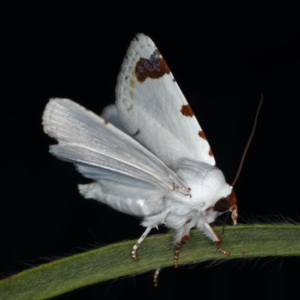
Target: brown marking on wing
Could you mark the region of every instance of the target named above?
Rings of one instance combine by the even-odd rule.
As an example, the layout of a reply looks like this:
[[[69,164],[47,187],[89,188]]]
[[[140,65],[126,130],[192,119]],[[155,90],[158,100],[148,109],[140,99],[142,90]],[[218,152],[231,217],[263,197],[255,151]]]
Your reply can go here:
[[[103,121],[104,125],[107,125],[109,122],[108,121],[104,119],[104,123]]]
[[[212,153],[211,147],[208,152],[209,156],[213,156],[213,151]]]
[[[154,79],[158,79],[162,77],[163,75],[171,73],[170,72],[170,70],[164,59],[160,55],[158,50],[156,50],[150,57],[149,59],[144,58],[140,58],[138,62],[136,64],[135,70],[135,74],[137,78],[138,81],[142,83],[143,82],[148,78]]]
[[[133,88],[134,88],[135,84],[134,80],[130,79],[130,87]]]
[[[127,110],[130,111],[133,109],[133,104],[130,104]]]
[[[132,101],[133,98],[133,94],[134,96],[133,91],[130,91],[129,96],[130,94],[130,98]]]
[[[134,136],[134,137],[138,135],[140,132],[139,128],[134,134],[131,135]]]
[[[192,110],[190,106],[188,105],[182,105],[180,112],[185,116],[192,117],[194,115]]]
[[[199,131],[198,134],[200,137],[207,141],[207,139],[203,131]]]

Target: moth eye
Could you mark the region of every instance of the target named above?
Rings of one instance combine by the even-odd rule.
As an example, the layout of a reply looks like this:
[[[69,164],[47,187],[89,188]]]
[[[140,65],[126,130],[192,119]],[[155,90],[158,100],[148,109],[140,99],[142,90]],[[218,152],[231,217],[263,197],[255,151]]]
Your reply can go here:
[[[214,210],[218,212],[224,212],[228,210],[229,208],[229,199],[227,198],[223,198],[219,200],[215,203],[214,208]]]

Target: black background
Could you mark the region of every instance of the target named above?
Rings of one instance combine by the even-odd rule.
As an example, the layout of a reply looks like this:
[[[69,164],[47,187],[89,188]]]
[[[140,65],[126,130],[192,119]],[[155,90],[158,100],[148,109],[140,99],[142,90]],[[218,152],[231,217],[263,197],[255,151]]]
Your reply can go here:
[[[43,133],[41,123],[42,112],[50,97],[67,97],[99,114],[106,105],[114,102],[114,92],[117,76],[128,45],[136,33],[143,32],[152,38],[162,53],[206,134],[220,168],[230,183],[233,179],[250,132],[262,92],[265,99],[261,111],[256,132],[236,187],[241,223],[260,221],[264,223],[290,221],[299,222],[298,167],[298,134],[299,68],[299,32],[287,30],[253,19],[251,23],[237,21],[230,24],[228,17],[206,16],[206,10],[190,18],[189,11],[176,15],[158,10],[141,10],[139,14],[129,14],[105,10],[84,12],[58,9],[51,14],[46,8],[38,8],[39,14],[24,12],[21,7],[12,11],[2,37],[5,54],[1,57],[4,77],[1,110],[2,170],[0,271],[2,278],[43,262],[114,242],[139,237],[143,231],[138,219],[115,211],[92,200],[86,201],[78,194],[77,183],[88,182],[76,172],[72,165],[60,161],[48,154],[48,146],[54,142]],[[300,258],[268,258],[249,260],[237,260],[211,267],[201,264],[176,270],[170,268],[162,271],[158,289],[152,286],[152,272],[102,283],[61,296],[56,299],[116,299],[129,297],[133,299],[170,299],[194,296],[207,299],[250,299],[258,297],[287,298],[299,289],[293,271],[299,272]]]

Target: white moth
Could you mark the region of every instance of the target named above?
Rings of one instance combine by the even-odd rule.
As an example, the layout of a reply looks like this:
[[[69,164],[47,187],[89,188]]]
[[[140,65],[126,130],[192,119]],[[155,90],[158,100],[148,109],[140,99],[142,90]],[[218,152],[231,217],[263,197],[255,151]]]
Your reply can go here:
[[[141,225],[147,228],[134,246],[131,254],[133,259],[137,259],[136,252],[138,247],[153,227],[164,224],[175,232],[174,242],[176,247],[174,257],[174,266],[178,267],[179,248],[187,241],[191,227],[196,227],[215,243],[221,253],[230,255],[220,247],[221,239],[210,225],[219,215],[227,211],[231,211],[234,224],[236,224],[238,215],[235,195],[232,187],[226,183],[223,173],[216,167],[212,151],[198,122],[162,56],[151,39],[143,34],[138,34],[130,45],[118,76],[116,91],[116,103],[105,108],[100,117],[68,99],[51,99],[45,109],[43,116],[44,132],[57,140],[58,144],[50,146],[50,152],[59,159],[73,163],[82,175],[94,181],[89,184],[79,185],[79,191],[85,198],[97,200],[121,212],[143,218]]]

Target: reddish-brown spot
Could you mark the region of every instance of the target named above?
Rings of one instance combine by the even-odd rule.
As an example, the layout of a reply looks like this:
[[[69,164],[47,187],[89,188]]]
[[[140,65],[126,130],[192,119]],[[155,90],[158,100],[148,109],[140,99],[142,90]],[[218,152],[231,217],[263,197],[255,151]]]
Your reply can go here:
[[[207,141],[207,139],[203,131],[199,131],[198,134],[200,137]]]
[[[211,147],[208,152],[209,156],[213,156],[213,151],[212,153]]]
[[[184,235],[181,240],[185,242],[188,240],[189,236],[188,235]]]
[[[106,120],[104,120],[103,124],[104,123],[106,126],[109,122]]]
[[[140,243],[136,243],[136,247],[139,247],[140,245]]]
[[[183,105],[181,108],[180,112],[185,116],[192,117],[194,115],[192,110],[190,106],[188,105]]]
[[[138,261],[138,259],[136,256],[134,257],[133,258],[134,261]]]
[[[179,249],[180,246],[184,245],[188,239],[190,237],[188,235],[184,235],[183,237],[182,235],[181,241],[177,243],[177,247],[179,247],[177,249]]]
[[[176,82],[176,80],[177,79],[173,78],[173,82]]]
[[[150,57],[149,59],[144,58],[140,58],[136,65],[135,69],[135,73],[138,81],[140,82],[144,82],[147,78],[156,79],[160,78],[164,75],[170,73],[170,70],[165,61],[162,57],[159,57],[160,55],[157,49]]]

